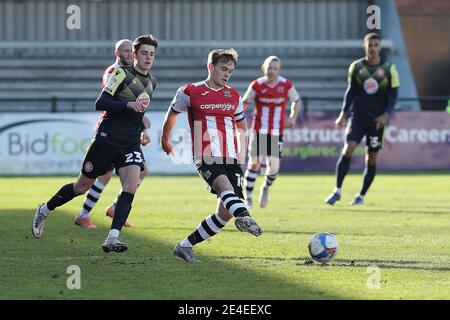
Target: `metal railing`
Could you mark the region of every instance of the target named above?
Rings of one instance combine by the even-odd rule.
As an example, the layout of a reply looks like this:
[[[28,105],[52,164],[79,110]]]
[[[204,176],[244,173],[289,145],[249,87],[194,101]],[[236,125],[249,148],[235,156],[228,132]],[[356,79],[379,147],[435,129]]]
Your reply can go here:
[[[331,53],[336,54],[346,54],[355,52],[355,50],[362,50],[362,39],[344,39],[342,40],[240,40],[235,41],[227,40],[220,41],[212,40],[192,40],[188,41],[168,40],[159,40],[158,54],[178,56],[203,55],[211,50],[215,48],[236,48],[242,54],[260,55],[273,54],[282,54],[286,56],[308,55],[312,54],[327,55]],[[106,40],[98,41],[0,41],[0,56],[9,57],[25,57],[62,56],[67,57],[94,56],[110,56],[116,42]],[[395,52],[396,48],[392,40],[384,39],[382,45],[385,51]]]
[[[420,96],[416,98],[412,97],[398,97],[395,110],[398,111],[413,111],[412,103],[415,104],[419,103],[421,107],[421,111],[445,111],[447,107],[450,96]],[[311,110],[317,111],[326,110],[340,110],[343,101],[343,97],[328,97],[306,96],[302,96],[303,109],[306,113]],[[324,102],[332,107],[326,108],[317,108],[317,105]],[[314,103],[314,108],[310,108],[312,103]]]
[[[30,98],[24,97],[22,98],[10,98],[4,99],[0,98],[0,112],[91,112],[95,112],[94,103],[96,98],[65,98],[59,97],[37,98]],[[409,103],[419,103],[421,106],[421,111],[445,111],[447,107],[450,96],[423,96],[415,98],[401,97],[397,98],[396,111],[410,111],[414,108],[409,107]],[[323,97],[302,95],[302,108],[304,113],[311,111],[337,111],[341,108],[343,97],[339,96],[333,97]],[[152,111],[165,111],[170,102],[169,100],[162,100],[152,104]]]

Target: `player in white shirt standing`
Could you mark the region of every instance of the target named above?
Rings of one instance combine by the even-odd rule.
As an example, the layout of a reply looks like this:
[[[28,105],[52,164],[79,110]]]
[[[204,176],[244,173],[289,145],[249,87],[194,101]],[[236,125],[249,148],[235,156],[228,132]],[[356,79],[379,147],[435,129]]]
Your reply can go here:
[[[211,192],[217,195],[218,199],[216,212],[205,218],[199,225],[197,229],[175,246],[173,253],[190,264],[198,261],[193,254],[193,246],[217,234],[231,218],[235,216],[235,225],[241,232],[248,232],[256,236],[261,234],[262,230],[251,216],[242,200],[244,198],[242,187],[243,175],[239,160],[246,158],[241,155],[239,150],[245,150],[245,135],[247,128],[243,108],[242,99],[237,91],[227,85],[236,65],[238,55],[235,49],[217,49],[210,52],[208,56],[208,76],[206,80],[195,83],[189,83],[179,88],[167,112],[162,131],[161,142],[162,149],[168,154],[173,153],[173,147],[169,141],[170,135],[179,114],[184,111],[188,113],[193,149],[193,159],[199,174],[207,183]]]
[[[266,164],[265,180],[261,188],[259,206],[264,209],[268,203],[268,194],[269,188],[275,180],[279,171],[283,140],[283,132],[285,125],[285,111],[288,98],[291,102],[291,106],[290,115],[286,127],[291,128],[295,127],[301,104],[300,96],[291,82],[280,75],[281,65],[281,60],[276,56],[268,56],[262,65],[262,69],[264,76],[252,81],[248,89],[243,98],[245,111],[254,101],[256,105],[250,134],[248,155],[249,160],[245,176],[246,204],[249,209],[254,205],[252,199],[255,182],[262,162]]]

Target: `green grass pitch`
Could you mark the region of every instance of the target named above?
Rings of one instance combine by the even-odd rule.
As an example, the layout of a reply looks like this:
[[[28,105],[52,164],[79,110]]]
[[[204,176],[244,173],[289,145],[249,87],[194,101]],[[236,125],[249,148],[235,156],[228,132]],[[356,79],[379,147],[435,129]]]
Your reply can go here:
[[[231,221],[218,235],[196,246],[194,251],[202,263],[189,265],[175,258],[171,253],[175,244],[194,230],[202,219],[215,210],[216,198],[207,192],[203,181],[197,176],[148,176],[137,192],[130,217],[133,227],[122,231],[120,239],[129,245],[129,250],[123,254],[101,252],[101,247],[112,221],[104,215],[104,210],[115,197],[120,188],[117,177],[113,179],[93,211],[93,219],[99,228],[95,230],[84,230],[74,225],[73,220],[85,197],[81,196],[50,214],[42,239],[33,239],[30,228],[36,206],[50,198],[63,184],[74,181],[74,177],[28,177],[0,178],[0,230],[1,236],[0,267],[0,299],[156,299],[450,299],[450,173],[418,174],[384,174],[377,175],[363,207],[352,207],[348,205],[360,187],[361,175],[353,174],[346,178],[342,200],[332,208],[323,202],[334,185],[334,175],[281,175],[271,190],[269,206],[265,209],[254,208],[251,213],[265,231],[259,238],[239,232]],[[336,259],[325,266],[305,263],[310,260],[307,247],[310,237],[317,232],[331,232],[337,236],[340,246]],[[81,289],[69,290],[66,283],[70,276],[66,269],[71,265],[79,266],[81,273]],[[257,180],[256,197],[263,179],[260,175]]]

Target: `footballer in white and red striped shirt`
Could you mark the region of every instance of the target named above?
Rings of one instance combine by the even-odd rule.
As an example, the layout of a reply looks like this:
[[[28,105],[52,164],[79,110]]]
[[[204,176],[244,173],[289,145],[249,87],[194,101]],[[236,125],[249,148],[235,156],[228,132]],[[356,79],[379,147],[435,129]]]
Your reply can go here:
[[[252,129],[257,132],[264,134],[268,134],[282,137],[285,123],[285,111],[288,98],[289,99],[294,102],[298,101],[300,97],[295,88],[289,80],[279,75],[278,78],[273,84],[269,84],[267,77],[261,77],[255,80],[250,84],[249,88],[244,96],[244,100],[248,104],[255,102],[256,105],[252,123]]]
[[[238,154],[236,130],[236,122],[243,121],[245,118],[243,110],[242,99],[236,90],[227,86],[216,89],[209,87],[205,80],[200,82],[185,85],[178,89],[177,93],[171,104],[171,108],[176,112],[180,112],[188,110],[188,116],[193,144],[193,150],[194,162],[204,161],[202,159],[219,158],[221,162],[234,163],[238,158]]]
[[[238,230],[248,232],[256,236],[261,234],[262,230],[250,215],[242,200],[244,196],[242,188],[243,175],[240,163],[239,146],[244,147],[247,127],[243,110],[242,99],[237,91],[227,85],[237,62],[237,52],[233,49],[217,49],[210,52],[208,59],[208,78],[203,81],[187,84],[179,88],[167,112],[162,131],[161,142],[162,149],[168,154],[173,153],[173,148],[169,140],[171,132],[176,122],[177,117],[182,111],[187,111],[190,125],[194,160],[199,174],[208,184],[211,192],[218,195],[217,211],[203,220],[194,232],[178,243],[175,247],[173,253],[187,262],[196,262],[192,247],[218,233],[232,217],[235,217],[235,224]]]
[[[294,128],[300,108],[300,97],[292,82],[280,75],[281,63],[280,59],[275,56],[270,56],[263,62],[262,69],[264,76],[252,81],[248,89],[243,98],[245,109],[254,102],[256,104],[252,124],[252,130],[250,134],[249,147],[249,161],[245,175],[246,202],[248,207],[253,207],[252,195],[257,175],[262,161],[266,163],[265,181],[261,188],[259,206],[264,209],[268,203],[268,190],[275,180],[279,171],[285,121],[286,105],[288,100],[292,101],[290,115],[287,126]]]

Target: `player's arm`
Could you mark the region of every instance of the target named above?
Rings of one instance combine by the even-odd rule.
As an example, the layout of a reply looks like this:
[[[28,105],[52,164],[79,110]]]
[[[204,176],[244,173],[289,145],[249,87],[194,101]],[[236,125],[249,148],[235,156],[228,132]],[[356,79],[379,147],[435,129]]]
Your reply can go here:
[[[114,71],[115,70],[111,68],[108,68],[105,72],[102,79],[102,85],[103,87],[106,86],[106,85],[111,77]]]
[[[141,145],[145,146],[151,142],[151,138],[147,131],[147,129],[151,127],[151,123],[149,119],[144,115],[142,119],[141,128]]]
[[[336,127],[340,128],[345,126],[346,119],[351,106],[354,100],[356,91],[356,86],[354,78],[354,74],[356,63],[357,62],[355,62],[350,65],[348,75],[348,86],[344,95],[343,103],[342,106],[341,111],[338,118],[336,119],[335,123]]]
[[[288,128],[294,128],[296,125],[297,119],[301,109],[301,100],[300,96],[294,86],[293,86],[289,89],[288,94],[289,99],[290,98],[291,102],[291,106],[289,119],[287,125]]]
[[[149,118],[148,117],[144,115],[142,119],[142,126],[141,124],[142,129],[141,136],[141,144],[144,146],[151,142],[151,138],[147,131],[151,126],[151,122]],[[150,80],[152,83],[153,87],[153,91],[155,90],[156,86],[156,80],[152,75],[150,79]]]
[[[391,87],[387,94],[387,102],[385,112],[380,116],[375,119],[377,129],[383,128],[387,123],[394,110],[397,101],[398,95],[398,88],[400,84],[399,79],[398,73],[396,69],[395,65],[391,65],[390,69],[391,77]]]
[[[96,110],[102,111],[115,112],[121,112],[127,109],[127,104],[128,102],[124,100],[117,100],[113,98],[110,94],[104,91],[102,91],[101,95],[97,98],[95,102],[95,106]]]
[[[161,146],[163,150],[166,154],[173,154],[173,147],[169,141],[172,131],[176,123],[177,118],[180,113],[185,110],[190,104],[190,99],[188,95],[184,92],[183,87],[178,89],[176,94],[169,107],[164,119],[161,136]]]
[[[398,88],[392,88],[389,90],[388,97],[387,106],[386,110],[386,114],[389,116],[391,116],[394,111],[395,106],[397,101],[398,95]]]
[[[145,146],[151,142],[151,138],[147,131],[148,130],[143,130],[141,133],[141,138],[140,136],[141,141],[140,141],[142,146]]]
[[[244,162],[246,154],[248,140],[247,142],[247,132],[248,128],[247,127],[247,123],[245,119],[242,120],[237,122],[236,123],[237,133],[238,153],[238,159],[240,162]]]
[[[400,85],[400,82],[398,73],[396,68],[395,65],[391,65],[390,69],[391,79],[391,87],[388,94],[388,99],[387,103],[386,112],[389,116],[393,113],[397,100],[398,96],[398,89]]]
[[[142,119],[141,128],[141,130],[145,130],[150,128],[151,127],[151,123],[149,118],[144,115]]]
[[[254,87],[255,81],[254,81],[252,82],[251,82],[247,90],[242,99],[243,101],[243,110],[246,111],[247,111],[249,107],[254,101],[256,96],[256,92],[253,87]]]
[[[122,112],[128,109],[130,109],[136,112],[141,112],[145,111],[145,102],[141,101],[139,102],[133,101],[119,100],[115,97],[120,88],[123,87],[123,82],[126,76],[124,70],[118,67],[114,72],[105,86],[102,92],[95,102],[95,106],[96,110],[111,112]]]
[[[380,116],[376,118],[375,119],[376,125],[376,129],[379,129],[384,127],[387,123],[394,110],[396,104],[398,93],[398,88],[396,87],[397,88],[392,88],[388,91],[386,111]]]
[[[167,154],[172,154],[173,150],[173,146],[172,145],[169,141],[172,130],[176,123],[177,117],[180,113],[175,111],[171,108],[169,108],[165,116],[162,128],[161,141],[161,146],[163,151]]]
[[[239,98],[239,105],[237,109],[234,114],[234,118],[236,122],[236,133],[238,148],[238,161],[245,161],[245,154],[247,147],[247,131],[248,129],[244,111],[244,103],[242,98]]]

